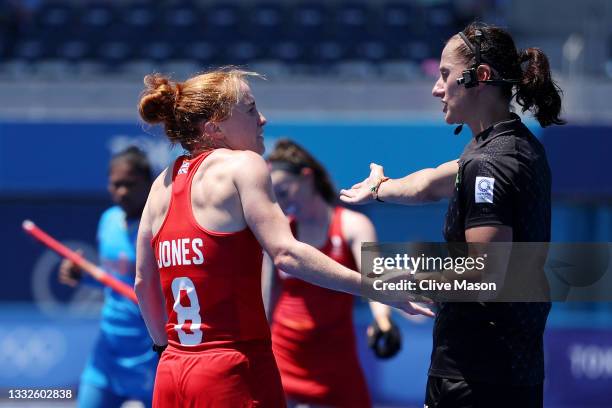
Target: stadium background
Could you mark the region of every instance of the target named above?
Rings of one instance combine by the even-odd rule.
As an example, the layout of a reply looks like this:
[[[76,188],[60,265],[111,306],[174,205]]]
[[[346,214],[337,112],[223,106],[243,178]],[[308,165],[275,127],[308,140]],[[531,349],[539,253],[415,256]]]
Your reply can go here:
[[[96,335],[101,293],[93,288],[68,289],[55,282],[59,258],[21,232],[21,221],[27,217],[72,247],[81,247],[95,260],[95,231],[99,215],[110,203],[106,189],[107,164],[110,155],[133,143],[143,148],[160,170],[180,151],[171,149],[159,129],[141,125],[135,108],[144,74],[156,71],[172,73],[178,79],[211,66],[239,63],[267,75],[267,80],[252,84],[260,108],[268,119],[265,136],[269,148],[278,137],[292,137],[313,152],[327,167],[339,189],[365,177],[370,161],[381,163],[392,178],[458,157],[470,133],[454,136],[450,127],[443,124],[440,104],[430,94],[443,41],[474,18],[507,26],[516,37],[518,47],[539,46],[549,55],[555,76],[563,89],[566,126],[542,129],[533,121],[527,121],[547,149],[553,173],[553,240],[561,242],[612,241],[612,110],[608,107],[612,88],[612,4],[606,0],[574,2],[509,0],[413,1],[192,1],[4,1],[0,3],[0,248],[2,283],[0,287],[0,399],[5,401],[10,388],[74,388]],[[612,407],[612,306],[600,303],[554,304],[546,335],[547,372],[546,407]],[[422,405],[431,340],[431,321],[396,317],[405,338],[402,352],[390,362],[376,361],[358,336],[364,368],[376,405],[409,407]],[[440,240],[445,203],[416,207],[370,205],[360,208],[374,219],[381,241]],[[370,320],[363,302],[355,309],[358,333],[363,333]]]

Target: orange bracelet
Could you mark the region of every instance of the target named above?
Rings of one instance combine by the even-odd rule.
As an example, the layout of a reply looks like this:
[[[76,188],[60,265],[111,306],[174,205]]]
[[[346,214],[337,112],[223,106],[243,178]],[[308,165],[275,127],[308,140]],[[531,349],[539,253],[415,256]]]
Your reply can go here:
[[[374,199],[377,201],[381,202],[385,202],[379,198],[378,195],[378,191],[380,187],[381,185],[383,185],[381,184],[391,179],[388,177],[382,177],[377,183],[376,185],[372,186],[370,190]]]

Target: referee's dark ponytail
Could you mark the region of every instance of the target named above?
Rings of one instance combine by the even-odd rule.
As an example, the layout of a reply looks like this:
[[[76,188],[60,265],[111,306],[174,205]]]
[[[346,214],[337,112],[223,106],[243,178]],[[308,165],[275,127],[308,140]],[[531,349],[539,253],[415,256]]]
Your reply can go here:
[[[561,90],[552,79],[548,59],[544,53],[538,48],[529,48],[519,52],[510,33],[503,28],[479,22],[472,22],[462,32],[467,39],[473,44],[477,42],[476,35],[478,30],[481,34],[479,41],[480,45],[481,63],[489,64],[496,72],[493,79],[503,78],[507,79],[518,80],[518,84],[512,81],[500,86],[502,95],[510,103],[514,92],[517,102],[522,108],[522,112],[531,111],[543,128],[552,124],[558,125],[567,123],[560,118],[561,106]],[[456,51],[469,67],[476,63],[476,55],[459,36],[454,35],[458,42]]]
[[[522,75],[520,82],[517,86],[516,99],[517,103],[522,107],[523,112],[530,110],[543,128],[552,124],[561,125],[567,122],[559,117],[561,109],[561,95],[562,91],[552,79],[548,59],[544,53],[538,48],[528,48],[519,52],[519,62],[522,68]]]

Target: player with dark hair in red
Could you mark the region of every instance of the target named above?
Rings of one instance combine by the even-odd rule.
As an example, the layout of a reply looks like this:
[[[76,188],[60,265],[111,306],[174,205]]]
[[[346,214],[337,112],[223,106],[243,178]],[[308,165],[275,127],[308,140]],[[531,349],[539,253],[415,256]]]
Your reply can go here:
[[[271,317],[272,343],[289,407],[306,403],[310,405],[359,408],[372,406],[367,384],[358,357],[353,322],[353,295],[326,289],[292,277],[282,271],[274,271],[268,275],[268,312]],[[349,268],[359,270],[361,258],[361,242],[376,242],[376,232],[371,221],[364,215],[337,205],[336,192],[325,168],[303,147],[288,139],[280,139],[268,157],[275,194],[283,211],[290,217],[295,237],[317,248],[326,255]],[[375,322],[370,331],[373,337],[375,328],[388,346],[384,355],[374,348],[378,357],[390,357],[399,351],[401,340],[399,332],[390,319],[390,307],[371,301]]]
[[[146,88],[139,102],[140,115],[148,123],[162,123],[170,140],[181,144],[188,152],[162,173],[153,184],[140,224],[137,247],[137,273],[135,287],[143,317],[158,350],[169,345],[160,356],[152,405],[159,407],[284,407],[285,402],[279,375],[271,349],[270,332],[265,316],[261,294],[262,245],[277,268],[321,286],[356,294],[361,292],[362,276],[327,257],[314,248],[295,239],[273,193],[267,164],[261,156],[264,150],[263,131],[267,119],[258,111],[246,78],[257,74],[229,68],[210,72],[193,77],[184,82],[174,82],[161,75],[145,76]],[[430,314],[429,310],[407,302],[400,305],[406,312]]]

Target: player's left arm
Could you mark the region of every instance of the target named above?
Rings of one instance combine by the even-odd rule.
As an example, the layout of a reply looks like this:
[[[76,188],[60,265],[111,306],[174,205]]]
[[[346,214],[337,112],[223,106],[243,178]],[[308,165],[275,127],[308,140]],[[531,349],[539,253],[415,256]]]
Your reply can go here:
[[[343,233],[350,247],[353,256],[357,265],[357,269],[361,272],[361,244],[364,242],[377,242],[377,237],[375,229],[371,221],[364,215],[360,213],[348,210],[342,211],[342,223]],[[384,331],[388,330],[391,326],[390,318],[391,316],[391,307],[374,301],[369,301],[370,308],[374,319],[380,328]]]
[[[140,310],[151,337],[156,345],[166,345],[168,341],[165,327],[167,320],[167,315],[165,310],[163,293],[161,287],[160,277],[151,244],[151,240],[153,236],[152,231],[151,219],[148,202],[147,201],[140,223],[137,240],[137,246],[136,273],[134,289],[138,298]]]
[[[262,294],[267,320],[271,323],[276,305],[280,296],[281,286],[280,278],[272,260],[268,254],[264,252],[262,264]]]

